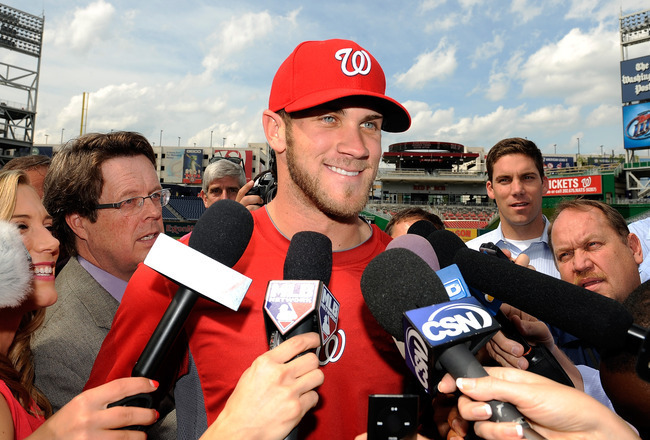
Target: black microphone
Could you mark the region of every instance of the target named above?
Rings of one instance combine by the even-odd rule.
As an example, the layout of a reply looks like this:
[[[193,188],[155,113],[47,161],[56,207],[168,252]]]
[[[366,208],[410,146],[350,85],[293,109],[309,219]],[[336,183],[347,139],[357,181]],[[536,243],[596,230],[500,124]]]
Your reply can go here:
[[[438,230],[434,231],[426,237],[435,251],[439,261],[441,268],[454,264],[454,256],[458,250],[467,247],[464,241],[453,232],[446,230]]]
[[[444,372],[438,366],[450,373],[454,378],[465,377],[484,377],[488,374],[469,349],[483,344],[499,329],[499,325],[474,297],[448,302],[448,295],[441,281],[422,259],[409,250],[397,248],[382,252],[370,262],[364,271],[361,281],[362,294],[372,314],[381,326],[395,337],[405,343],[407,364],[429,392],[436,392],[436,386],[430,377],[439,379]],[[490,420],[498,422],[518,422],[524,429],[525,438],[532,439],[544,438],[533,430],[516,408],[509,403],[490,401],[493,413]]]
[[[251,280],[241,286],[243,276],[230,269],[240,258],[248,245],[253,229],[253,220],[249,211],[242,205],[234,201],[226,199],[214,203],[204,212],[195,225],[189,240],[189,247],[161,234],[145,259],[146,264],[177,283],[179,287],[132,370],[132,376],[153,378],[169,350],[180,333],[195,303],[202,294],[210,299],[217,300],[221,297],[228,301],[227,293],[242,286],[245,294]],[[125,398],[108,406],[151,406],[146,394]],[[216,278],[225,271],[235,273],[235,280],[226,282],[228,289],[223,289]],[[207,283],[216,293],[201,287],[208,277]],[[191,268],[181,266],[192,259]],[[186,284],[197,282],[196,290]],[[240,292],[236,292],[240,303],[243,298]],[[206,276],[196,276],[197,272]]]
[[[242,205],[231,200],[225,199],[214,203],[203,213],[195,225],[188,243],[189,247],[228,267],[232,267],[241,258],[251,238],[254,224],[251,213]],[[156,372],[169,349],[180,332],[194,305],[200,296],[198,292],[186,286],[181,284],[134,367],[132,371],[132,376],[150,377]],[[196,272],[201,273],[200,268],[195,268]]]
[[[487,308],[491,311],[501,326],[501,330],[506,337],[522,345],[524,352],[523,357],[529,362],[528,371],[544,376],[557,382],[574,388],[573,382],[554,356],[546,346],[542,345],[529,344],[506,315],[500,309],[501,302],[493,299],[488,301],[485,294],[492,296],[490,290],[477,291],[475,286],[470,282],[468,288],[469,292],[464,291],[464,286],[466,282],[453,261],[456,253],[461,249],[468,250],[464,242],[452,232],[439,230],[431,234],[428,238],[436,250],[440,249],[443,254],[441,260],[448,264],[438,275],[446,282],[445,276],[449,270],[459,280],[456,284],[459,296],[461,292],[466,295],[470,294],[476,298]],[[449,286],[445,282],[445,286],[449,289]],[[513,265],[509,259],[508,263]]]
[[[489,291],[492,296],[588,342],[601,350],[619,349],[630,342],[636,350],[644,343],[647,330],[634,324],[632,316],[623,305],[612,299],[572,284],[509,262],[468,249],[462,249],[457,252],[454,260],[465,278],[473,286],[484,291]]]
[[[433,223],[427,220],[422,219],[413,223],[407,230],[407,234],[419,235],[425,238],[430,234],[437,229]]]
[[[336,333],[340,305],[326,286],[330,281],[332,266],[332,242],[327,236],[313,231],[300,231],[292,237],[285,259],[283,274],[284,280],[270,280],[265,297],[264,310],[265,327],[270,350],[293,336],[310,332],[317,332],[323,345]],[[299,424],[289,434],[285,439],[293,440],[298,438]]]

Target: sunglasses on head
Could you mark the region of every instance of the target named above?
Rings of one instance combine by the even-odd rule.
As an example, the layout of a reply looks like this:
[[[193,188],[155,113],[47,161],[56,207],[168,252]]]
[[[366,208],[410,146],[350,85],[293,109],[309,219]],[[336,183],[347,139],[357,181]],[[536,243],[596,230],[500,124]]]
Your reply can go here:
[[[238,157],[229,157],[217,156],[213,156],[209,161],[210,164],[216,162],[220,160],[227,160],[238,165],[242,166],[242,169],[244,165],[243,163],[243,159],[242,159]]]

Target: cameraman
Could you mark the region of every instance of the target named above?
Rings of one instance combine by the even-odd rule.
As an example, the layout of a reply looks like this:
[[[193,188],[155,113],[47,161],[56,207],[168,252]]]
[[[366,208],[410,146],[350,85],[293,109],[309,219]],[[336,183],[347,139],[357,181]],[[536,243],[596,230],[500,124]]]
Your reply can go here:
[[[218,200],[227,199],[235,200],[243,205],[250,211],[257,209],[264,203],[258,195],[248,195],[255,182],[252,180],[247,183],[242,162],[240,158],[234,157],[221,157],[217,156],[212,158],[209,164],[204,171],[202,189],[199,195],[202,199],[206,208]]]

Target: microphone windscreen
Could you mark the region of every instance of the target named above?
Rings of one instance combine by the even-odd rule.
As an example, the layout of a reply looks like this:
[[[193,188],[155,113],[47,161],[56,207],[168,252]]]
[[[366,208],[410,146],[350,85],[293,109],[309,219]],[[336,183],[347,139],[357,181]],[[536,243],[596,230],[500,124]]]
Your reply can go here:
[[[434,250],[437,256],[441,268],[444,268],[454,263],[454,257],[457,251],[467,247],[463,240],[454,233],[447,230],[436,230],[427,236],[427,238]]]
[[[466,248],[458,251],[454,260],[468,284],[547,323],[555,326],[602,349],[606,349],[620,347],[626,341],[627,331],[633,324],[633,318],[623,305],[612,299],[528,268]]]
[[[434,231],[436,230],[435,225],[431,222],[427,220],[422,219],[415,222],[411,225],[407,231],[407,234],[418,235],[425,238]]]
[[[190,236],[188,245],[192,248],[217,261],[229,267],[234,266],[244,253],[252,235],[254,222],[251,214],[243,205],[233,200],[223,199],[212,204],[201,216],[195,225]]]
[[[380,325],[397,340],[403,341],[403,313],[407,311],[449,301],[447,293],[443,284],[427,263],[410,250],[401,248],[394,248],[383,252],[375,257],[367,266],[363,273],[361,280],[361,288],[364,299],[372,315]]]
[[[30,261],[30,257],[23,243],[21,235],[17,227],[12,223],[5,221],[0,221],[0,308],[11,307],[15,307],[21,304],[31,291],[32,281],[33,276]]]
[[[435,251],[427,239],[422,236],[408,233],[404,235],[399,236],[394,239],[387,245],[386,250],[397,248],[401,248],[410,250],[421,258],[430,266],[432,270],[436,271],[440,269],[440,265]]]
[[[285,280],[320,280],[327,286],[330,280],[332,267],[332,244],[330,239],[323,234],[312,231],[302,231],[295,234],[291,240],[284,263],[283,276]]]

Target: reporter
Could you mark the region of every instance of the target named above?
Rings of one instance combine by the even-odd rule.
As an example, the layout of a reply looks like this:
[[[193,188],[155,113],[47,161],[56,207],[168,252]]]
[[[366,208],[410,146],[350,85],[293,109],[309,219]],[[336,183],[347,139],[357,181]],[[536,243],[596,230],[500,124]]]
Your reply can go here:
[[[57,300],[57,294],[54,284],[55,264],[59,254],[59,242],[51,234],[52,219],[46,211],[35,189],[30,185],[26,174],[21,171],[1,171],[0,176],[0,219],[7,228],[7,235],[18,234],[31,259],[31,268],[26,289],[16,289],[5,295],[4,301],[0,306],[0,432],[4,438],[25,439],[50,439],[103,438],[109,435],[108,430],[136,424],[144,425],[153,423],[158,416],[155,410],[138,408],[107,408],[107,404],[131,394],[154,391],[158,385],[144,378],[131,378],[112,382],[81,394],[53,416],[51,406],[45,395],[34,384],[34,367],[30,342],[33,334],[43,321],[45,309]],[[132,439],[145,438],[145,433],[139,432],[121,431],[123,438]]]
[[[466,420],[477,422],[474,427],[476,434],[486,439],[512,439],[523,438],[521,427],[514,423],[496,423],[487,421],[491,415],[491,409],[485,402],[489,400],[499,400],[509,402],[515,405],[531,424],[534,430],[548,439],[601,439],[636,440],[640,438],[630,425],[610,410],[583,392],[560,384],[530,372],[516,369],[495,367],[487,369],[489,376],[477,379],[462,378],[455,382],[450,375],[446,375],[438,385],[439,392],[448,393],[454,392],[457,387],[463,394],[459,399],[458,406],[462,417]]]
[[[319,345],[319,336],[315,333],[307,333],[290,338],[275,348],[258,357],[242,375],[222,412],[201,438],[201,440],[213,440],[225,438],[232,440],[283,440],[300,421],[307,411],[316,405],[319,397],[315,389],[324,382],[324,374],[319,368],[318,358],[311,352],[294,359],[295,356]]]

